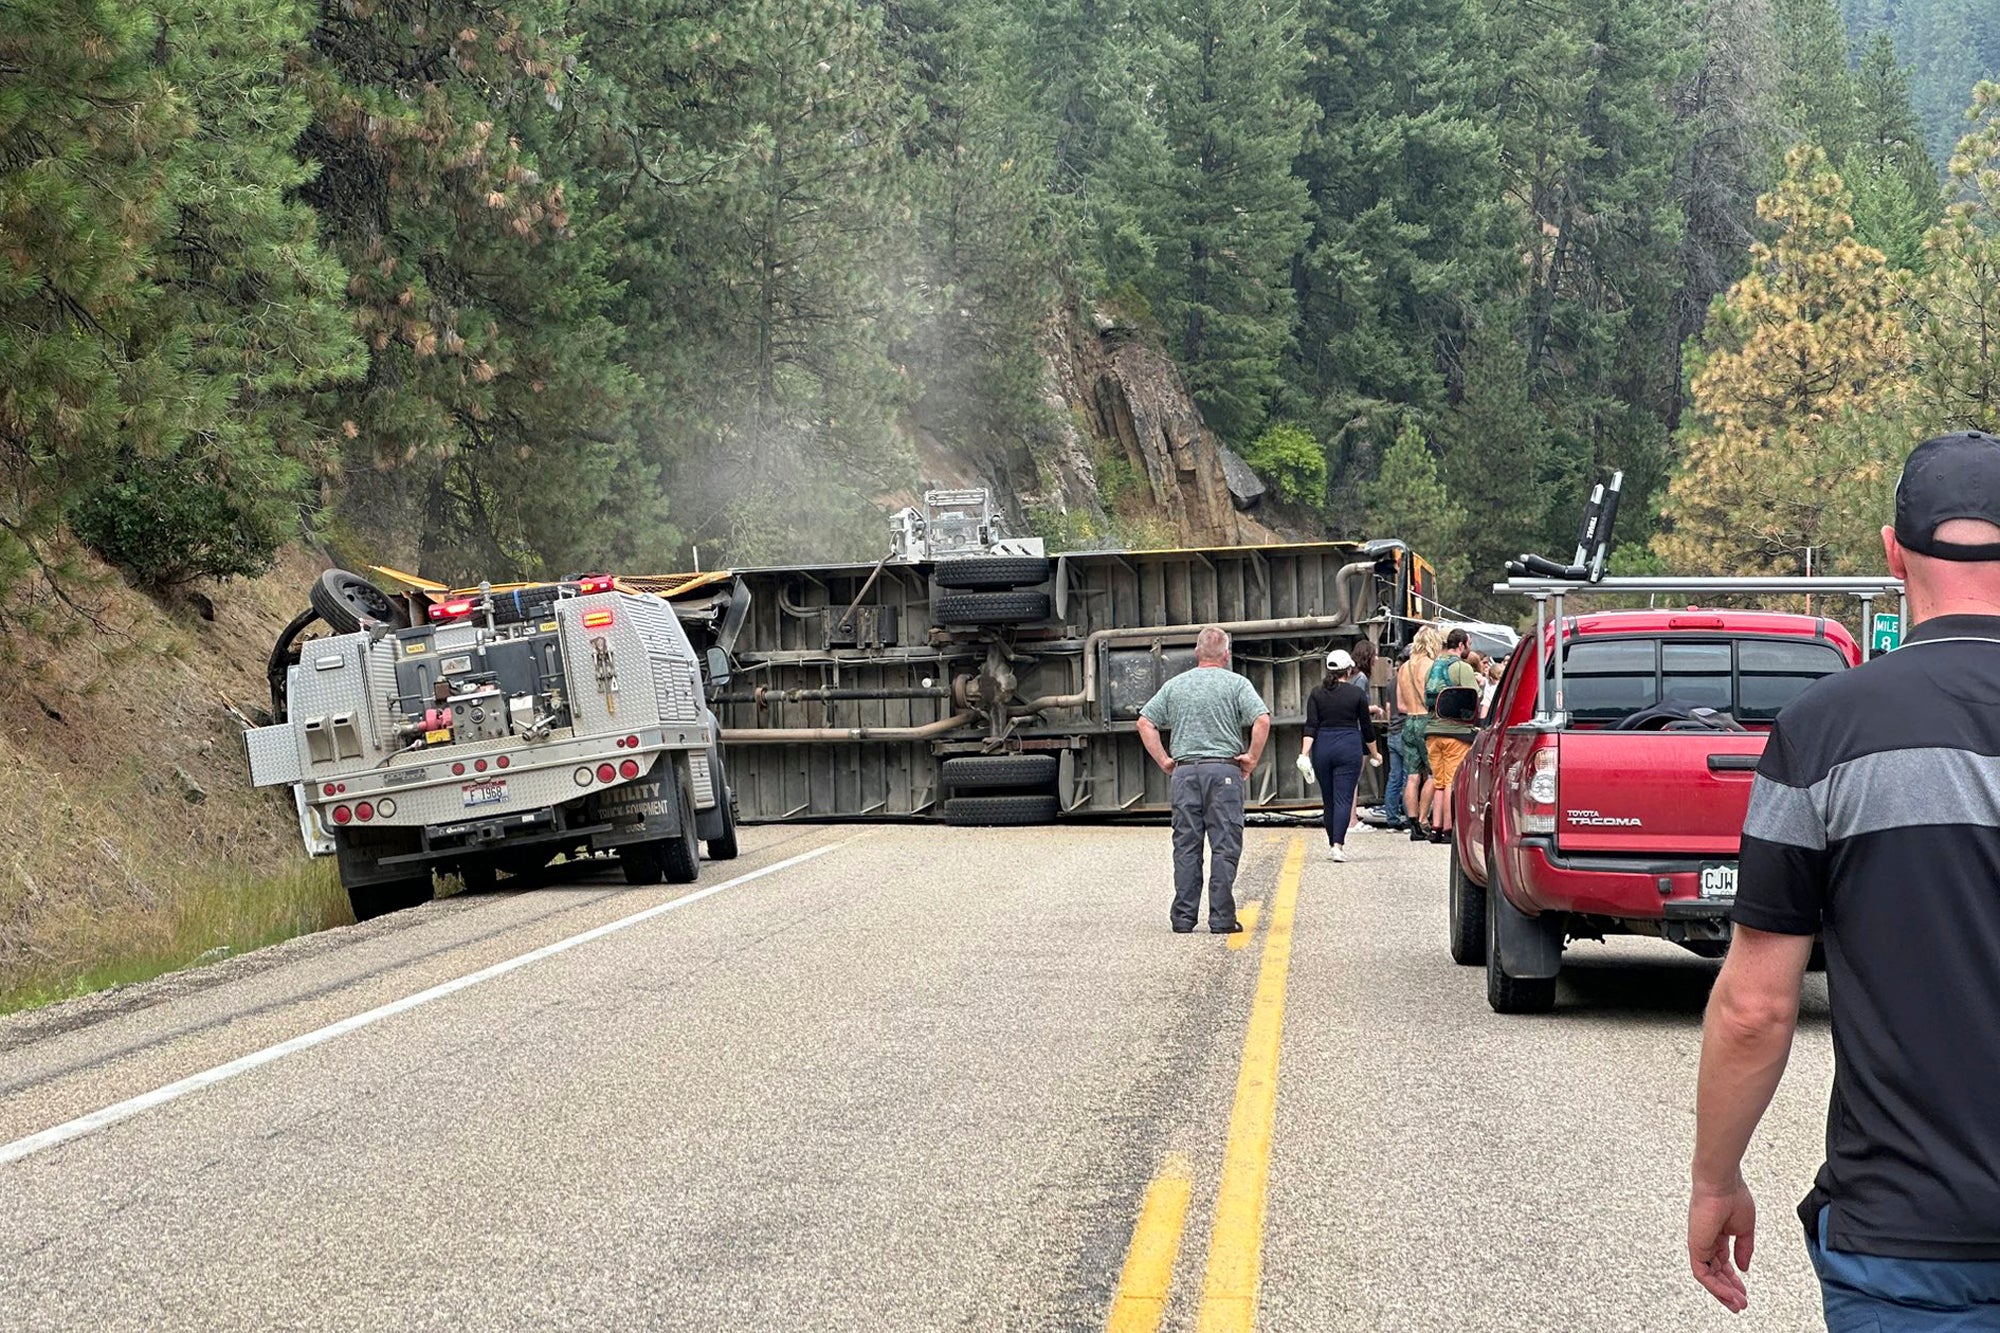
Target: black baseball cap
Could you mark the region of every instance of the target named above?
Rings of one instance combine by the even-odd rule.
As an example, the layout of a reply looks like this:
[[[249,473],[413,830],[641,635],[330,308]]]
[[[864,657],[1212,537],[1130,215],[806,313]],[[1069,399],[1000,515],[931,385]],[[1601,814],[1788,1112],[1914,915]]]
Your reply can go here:
[[[1894,526],[1898,543],[1907,550],[1940,559],[1965,562],[2000,561],[2000,543],[1966,544],[1935,540],[1936,528],[1954,519],[1982,520],[2000,526],[2000,439],[1979,431],[1963,431],[1930,439],[1917,447],[1906,461],[1896,493]]]

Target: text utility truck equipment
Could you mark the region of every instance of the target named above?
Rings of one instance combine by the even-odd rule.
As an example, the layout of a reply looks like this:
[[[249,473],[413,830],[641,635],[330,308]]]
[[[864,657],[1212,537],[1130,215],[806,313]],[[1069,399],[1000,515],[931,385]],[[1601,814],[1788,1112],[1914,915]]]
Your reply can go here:
[[[335,857],[358,919],[428,900],[434,871],[456,871],[470,887],[543,868],[560,855],[613,850],[631,883],[690,882],[698,876],[703,839],[712,858],[736,855],[734,817],[696,654],[674,612],[659,598],[625,591],[609,577],[458,593],[408,579],[413,590],[395,597],[345,571],[330,571],[313,590],[313,607],[288,626],[272,656],[273,725],[246,733],[253,781],[258,786],[293,785],[309,852]],[[316,620],[335,631],[326,637],[300,638]]]

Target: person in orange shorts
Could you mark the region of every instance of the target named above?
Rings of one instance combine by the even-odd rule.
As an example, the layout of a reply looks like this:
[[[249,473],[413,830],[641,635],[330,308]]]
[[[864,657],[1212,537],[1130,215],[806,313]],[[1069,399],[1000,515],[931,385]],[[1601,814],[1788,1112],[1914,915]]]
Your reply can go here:
[[[1432,715],[1426,730],[1426,754],[1436,791],[1432,799],[1432,842],[1449,842],[1451,826],[1451,784],[1470,749],[1477,722],[1479,677],[1467,660],[1470,638],[1463,629],[1452,629],[1445,638],[1444,654],[1438,658],[1426,682],[1426,700]]]

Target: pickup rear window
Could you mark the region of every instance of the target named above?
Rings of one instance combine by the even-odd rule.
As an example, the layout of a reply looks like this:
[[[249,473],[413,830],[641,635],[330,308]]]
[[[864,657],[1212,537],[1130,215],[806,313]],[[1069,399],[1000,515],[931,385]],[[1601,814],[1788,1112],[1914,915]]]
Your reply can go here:
[[[1846,660],[1836,648],[1824,642],[1768,638],[1704,639],[1676,637],[1668,638],[1581,639],[1565,643],[1565,694],[1570,714],[1577,722],[1613,722],[1664,701],[1727,712],[1743,723],[1769,723],[1813,681],[1846,668]]]

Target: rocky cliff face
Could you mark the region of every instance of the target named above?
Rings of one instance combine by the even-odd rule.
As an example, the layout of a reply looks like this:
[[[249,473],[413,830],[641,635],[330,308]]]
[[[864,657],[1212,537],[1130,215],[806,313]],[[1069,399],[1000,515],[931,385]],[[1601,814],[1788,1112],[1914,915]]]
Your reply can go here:
[[[1043,328],[1044,397],[1050,409],[1048,425],[1035,436],[969,456],[926,447],[925,472],[957,484],[979,484],[992,488],[1020,531],[1041,530],[1067,546],[1135,544],[1202,546],[1257,544],[1316,536],[1272,512],[1263,481],[1206,427],[1172,358],[1135,330],[1104,316],[1086,322],[1063,310]]]

